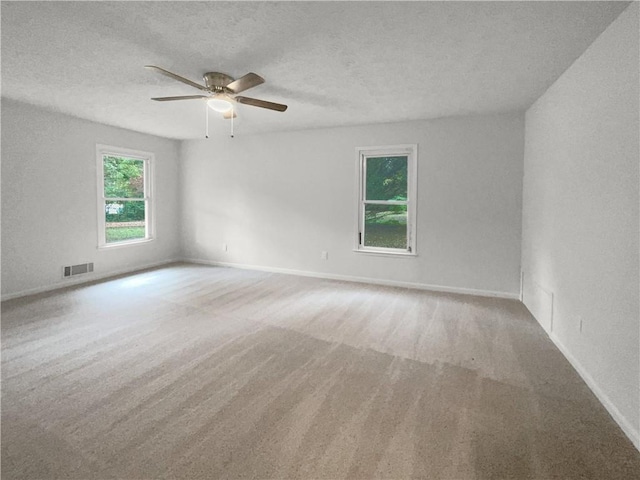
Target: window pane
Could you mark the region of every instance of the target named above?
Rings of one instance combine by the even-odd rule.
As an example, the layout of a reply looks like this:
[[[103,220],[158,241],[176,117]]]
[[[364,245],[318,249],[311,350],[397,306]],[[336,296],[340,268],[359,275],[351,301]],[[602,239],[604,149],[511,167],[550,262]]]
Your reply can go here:
[[[144,161],[122,157],[108,156],[103,156],[105,197],[136,198],[144,198]]]
[[[145,218],[145,201],[105,201],[106,242],[111,243],[136,239],[142,239],[146,237]]]
[[[407,156],[393,156],[391,157],[370,157],[366,159],[366,200],[396,200],[407,201],[407,177],[408,165]]]
[[[364,246],[405,249],[407,248],[407,205],[378,205],[366,204],[365,211]]]

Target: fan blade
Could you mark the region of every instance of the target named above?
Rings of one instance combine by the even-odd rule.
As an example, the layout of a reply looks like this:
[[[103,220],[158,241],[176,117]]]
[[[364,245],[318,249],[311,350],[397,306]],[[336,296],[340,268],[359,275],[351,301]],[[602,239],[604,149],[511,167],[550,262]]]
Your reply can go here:
[[[196,83],[192,81],[173,73],[159,67],[151,65],[146,65],[145,68],[154,70],[161,74],[186,84],[204,91],[209,91],[206,87]]]
[[[223,113],[223,118],[226,119],[236,118],[237,116],[236,112],[232,109]]]
[[[272,110],[283,112],[288,108],[287,105],[280,104],[266,101],[247,97],[239,96],[234,96],[235,100],[240,103]]]
[[[191,96],[183,96],[163,97],[151,98],[152,100],[157,101],[168,101],[183,100],[200,99],[204,99],[209,98],[208,96],[198,95],[193,95]]]
[[[249,73],[225,86],[233,93],[239,93],[246,90],[254,87],[261,84],[265,81],[262,77],[254,73]]]

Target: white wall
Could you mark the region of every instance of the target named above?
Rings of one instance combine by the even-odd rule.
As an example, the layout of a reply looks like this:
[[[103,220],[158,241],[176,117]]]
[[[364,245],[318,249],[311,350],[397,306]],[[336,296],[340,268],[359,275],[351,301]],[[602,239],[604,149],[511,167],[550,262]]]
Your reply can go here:
[[[42,290],[70,284],[71,280],[62,280],[62,266],[87,262],[95,262],[95,274],[74,278],[85,280],[165,261],[179,256],[179,233],[175,227],[179,211],[178,183],[178,142],[85,121],[2,98],[2,160],[1,175],[2,197],[2,296],[7,299],[20,293]],[[155,179],[157,213],[156,218],[156,240],[135,246],[97,250],[96,143],[154,152],[156,160]]]
[[[638,3],[630,5],[527,112],[523,209],[522,265],[525,274],[524,301],[632,439],[638,444],[640,402],[639,239],[639,90]],[[553,295],[552,318],[550,305],[542,305],[550,298],[540,288]]]
[[[220,135],[208,140],[184,141],[181,149],[183,202],[182,218],[184,254],[190,259],[258,266],[396,282],[404,282],[517,296],[519,292],[521,218],[521,191],[524,126],[523,113],[490,116],[462,117],[408,123],[335,128],[249,136],[243,136],[240,124],[233,139]],[[356,146],[418,143],[417,257],[394,258],[353,253],[356,215]],[[320,260],[322,250],[329,252],[329,260]],[[226,254],[221,247],[226,243],[230,249]]]

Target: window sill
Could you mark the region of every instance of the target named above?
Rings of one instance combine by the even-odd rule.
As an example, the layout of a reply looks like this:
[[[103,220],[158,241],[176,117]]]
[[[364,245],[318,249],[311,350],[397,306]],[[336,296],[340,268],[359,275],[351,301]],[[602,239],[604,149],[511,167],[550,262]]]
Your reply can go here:
[[[397,257],[417,257],[417,254],[412,252],[399,252],[381,251],[373,250],[357,249],[353,249],[353,252],[362,254],[378,256]]]
[[[99,245],[97,249],[112,249],[133,246],[146,244],[154,241],[154,238],[149,238],[147,239],[142,239],[138,240],[121,242],[117,242],[106,244]]]

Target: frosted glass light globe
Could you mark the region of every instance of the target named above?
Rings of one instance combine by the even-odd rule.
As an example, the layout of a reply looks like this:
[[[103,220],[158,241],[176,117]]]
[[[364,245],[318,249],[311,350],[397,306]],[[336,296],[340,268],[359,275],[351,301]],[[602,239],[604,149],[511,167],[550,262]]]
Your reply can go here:
[[[223,113],[229,111],[233,106],[231,102],[225,99],[221,98],[213,98],[207,101],[208,106],[214,110]]]

